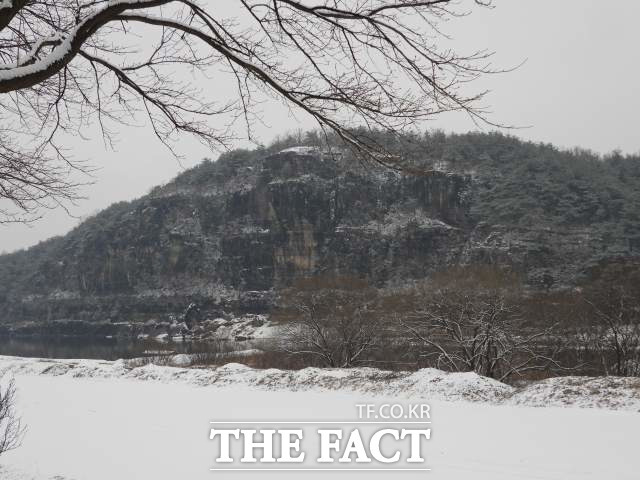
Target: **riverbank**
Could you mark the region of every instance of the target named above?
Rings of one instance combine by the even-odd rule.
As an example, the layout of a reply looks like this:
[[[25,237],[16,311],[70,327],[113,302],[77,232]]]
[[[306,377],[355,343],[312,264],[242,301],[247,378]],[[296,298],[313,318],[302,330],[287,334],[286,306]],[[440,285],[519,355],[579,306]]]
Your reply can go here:
[[[256,369],[237,363],[228,363],[220,367],[186,368],[148,363],[141,365],[136,359],[111,361],[35,359],[18,357],[0,356],[0,374],[49,376],[94,379],[123,379],[224,388],[246,388],[270,391],[311,391],[324,392],[335,391],[414,398],[421,397],[433,400],[479,402],[497,405],[515,405],[537,407],[571,407],[604,409],[640,413],[640,378],[606,377],[585,377],[569,376],[552,378],[515,387],[470,372],[452,373],[430,368],[413,371],[389,371],[370,368],[335,369],[306,368],[299,370]],[[185,355],[176,355],[174,359],[178,360]]]
[[[365,403],[427,402],[431,405],[433,434],[425,449],[433,480],[510,480],[521,478],[576,480],[611,478],[626,480],[636,479],[640,463],[635,451],[640,423],[637,379],[591,379],[571,377],[542,382],[520,390],[471,373],[451,374],[428,368],[417,372],[388,372],[372,369],[333,370],[307,369],[298,371],[256,370],[235,363],[216,368],[194,369],[147,365],[130,369],[124,361],[26,359],[0,356],[0,371],[14,376],[18,392],[17,408],[28,428],[22,447],[0,458],[11,480],[100,480],[144,478],[149,480],[231,478],[282,478],[283,473],[210,472],[215,452],[208,437],[209,421],[251,420],[283,422],[287,421],[357,420],[355,405]],[[332,472],[340,478],[367,478],[371,473]],[[423,478],[424,474],[404,473],[403,478]]]

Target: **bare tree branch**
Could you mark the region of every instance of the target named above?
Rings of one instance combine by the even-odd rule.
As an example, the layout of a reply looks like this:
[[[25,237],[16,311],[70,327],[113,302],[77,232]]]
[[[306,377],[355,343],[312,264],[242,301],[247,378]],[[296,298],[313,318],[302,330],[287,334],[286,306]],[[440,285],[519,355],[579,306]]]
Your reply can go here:
[[[419,296],[422,306],[404,319],[403,324],[408,331],[424,348],[423,358],[432,360],[436,367],[456,371],[471,371],[503,381],[534,371],[566,370],[557,360],[561,344],[552,349],[548,344],[554,330],[554,326],[532,331],[524,330],[515,298],[507,287],[495,288],[491,280],[483,285],[479,278],[487,279],[487,272],[461,271],[453,274],[453,278],[448,279],[449,283],[442,286],[430,283]],[[471,288],[460,284],[471,281]],[[461,275],[460,279],[455,278],[456,274]]]
[[[25,428],[21,423],[20,418],[16,415],[15,408],[15,400],[16,390],[14,381],[11,379],[3,386],[0,385],[0,455],[16,448],[20,445],[25,432]]]
[[[33,216],[43,207],[53,207],[75,200],[77,184],[67,179],[69,169],[85,170],[59,145],[64,135],[81,135],[94,123],[100,127],[105,145],[112,145],[118,125],[136,124],[142,115],[160,141],[172,151],[179,134],[190,134],[210,148],[226,148],[235,137],[233,127],[238,118],[243,119],[251,139],[251,126],[261,98],[275,98],[309,115],[366,160],[395,168],[404,168],[403,159],[390,153],[363,133],[362,127],[380,129],[397,134],[443,112],[462,111],[478,122],[491,123],[481,103],[485,92],[471,92],[467,85],[484,73],[496,72],[489,65],[490,54],[484,50],[462,55],[438,44],[447,40],[438,27],[441,22],[460,15],[450,0],[414,1],[368,1],[320,0],[315,3],[292,0],[237,0],[234,12],[225,16],[218,7],[190,0],[4,0],[0,5],[0,201],[8,201],[11,208],[0,205],[0,221]],[[238,86],[237,97],[219,103],[215,101],[216,80],[228,74]],[[179,69],[196,74],[212,85],[204,89],[198,89]]]

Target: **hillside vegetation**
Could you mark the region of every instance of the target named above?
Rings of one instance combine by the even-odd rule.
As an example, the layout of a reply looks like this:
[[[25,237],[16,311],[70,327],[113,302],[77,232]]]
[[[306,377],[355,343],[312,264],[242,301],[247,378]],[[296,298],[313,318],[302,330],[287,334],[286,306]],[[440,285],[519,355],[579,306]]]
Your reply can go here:
[[[400,139],[379,134],[375,140],[400,154],[413,173],[403,174],[371,165],[362,165],[331,139],[333,157],[318,132],[301,133],[276,140],[270,147],[224,153],[217,161],[206,160],[138,200],[117,203],[85,221],[63,237],[52,238],[26,250],[0,256],[0,321],[11,323],[26,320],[87,319],[91,320],[142,319],[183,311],[193,300],[219,313],[232,310],[257,311],[268,309],[270,300],[263,296],[246,298],[247,292],[267,292],[292,283],[296,278],[334,270],[366,278],[378,286],[397,284],[410,279],[419,279],[454,264],[489,263],[504,265],[523,274],[533,288],[562,288],[581,283],[590,272],[610,260],[634,257],[640,247],[640,156],[612,154],[602,157],[583,150],[563,151],[551,145],[531,143],[497,133],[449,135],[437,131]],[[318,147],[316,154],[278,151],[300,145]]]

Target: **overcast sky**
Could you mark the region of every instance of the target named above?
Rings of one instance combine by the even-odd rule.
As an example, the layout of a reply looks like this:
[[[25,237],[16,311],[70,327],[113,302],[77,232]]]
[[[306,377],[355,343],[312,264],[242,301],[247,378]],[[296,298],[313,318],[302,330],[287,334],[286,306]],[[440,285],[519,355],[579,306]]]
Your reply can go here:
[[[640,27],[640,2],[629,0],[600,1],[594,0],[494,0],[495,8],[478,10],[468,17],[450,22],[444,29],[454,36],[458,45],[466,51],[487,48],[496,52],[494,60],[495,66],[508,67],[527,61],[515,72],[484,78],[482,84],[493,91],[487,99],[493,112],[493,118],[502,123],[531,127],[510,132],[522,138],[553,143],[562,147],[580,146],[604,153],[616,149],[629,153],[640,152],[640,134],[637,116],[640,111]],[[185,168],[191,167],[207,156],[214,158],[218,155],[187,139],[178,148],[186,157],[180,164],[145,128],[127,128],[121,132],[115,151],[105,149],[99,139],[70,145],[76,157],[89,159],[92,165],[100,169],[93,174],[95,183],[81,192],[87,197],[71,210],[76,218],[88,215],[117,201],[133,199],[145,194],[155,185],[166,182]],[[80,221],[60,210],[45,212],[44,218],[28,227],[23,225],[0,226],[0,252],[24,248],[55,235],[64,234]],[[280,104],[263,105],[264,125],[256,128],[259,138],[266,143],[277,135],[300,128],[315,128],[314,122],[303,116],[294,119]],[[456,115],[432,121],[426,127],[462,132],[476,128],[465,117]]]

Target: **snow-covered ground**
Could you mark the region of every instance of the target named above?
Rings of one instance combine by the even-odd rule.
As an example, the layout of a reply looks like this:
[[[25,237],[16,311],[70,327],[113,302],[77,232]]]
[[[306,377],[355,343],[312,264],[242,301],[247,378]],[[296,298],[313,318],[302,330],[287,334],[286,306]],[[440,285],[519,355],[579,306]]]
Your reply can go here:
[[[412,373],[394,373],[368,369],[347,370],[258,371],[236,364],[205,370],[152,366],[128,369],[125,362],[38,360],[0,356],[0,371],[14,376],[18,390],[18,408],[29,429],[21,448],[0,457],[0,478],[8,480],[83,479],[174,479],[326,477],[327,473],[279,473],[211,472],[215,450],[208,436],[211,420],[310,421],[357,420],[356,403],[430,403],[432,437],[424,450],[431,473],[395,472],[403,478],[464,479],[483,480],[541,479],[574,480],[596,479],[637,480],[640,462],[637,451],[640,440],[640,388],[633,380],[557,379],[519,390],[473,374],[449,374],[430,369]],[[332,472],[340,478],[389,478],[386,473]],[[568,406],[539,408],[531,406],[548,404]]]

